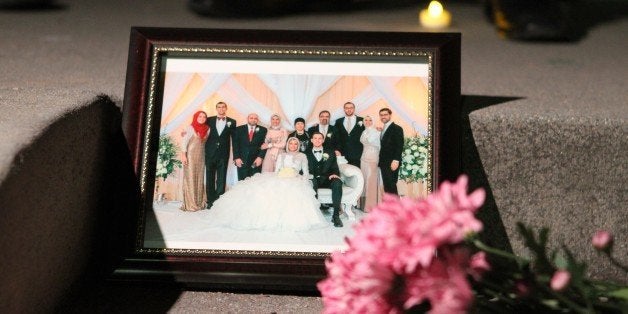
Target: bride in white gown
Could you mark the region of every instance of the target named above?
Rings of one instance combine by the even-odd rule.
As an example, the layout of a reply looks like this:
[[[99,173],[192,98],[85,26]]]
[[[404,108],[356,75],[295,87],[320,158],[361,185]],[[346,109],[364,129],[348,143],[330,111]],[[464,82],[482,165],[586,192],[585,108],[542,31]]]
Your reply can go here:
[[[277,157],[275,172],[257,174],[238,183],[218,199],[203,218],[211,226],[227,227],[240,230],[305,231],[330,225],[320,211],[320,205],[309,180],[308,162],[305,154],[299,152],[299,140],[293,136],[287,140],[286,151]]]

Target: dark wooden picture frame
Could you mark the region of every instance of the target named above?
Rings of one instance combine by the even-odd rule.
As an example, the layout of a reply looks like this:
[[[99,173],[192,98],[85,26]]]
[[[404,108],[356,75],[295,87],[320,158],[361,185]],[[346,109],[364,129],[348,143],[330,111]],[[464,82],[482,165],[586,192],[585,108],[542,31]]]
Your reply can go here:
[[[324,261],[328,253],[265,251],[247,251],[211,250],[195,248],[151,249],[143,246],[143,234],[146,212],[152,205],[160,125],[155,121],[159,116],[163,90],[162,60],[165,55],[203,59],[210,55],[225,58],[251,59],[262,62],[274,60],[354,62],[367,64],[373,62],[391,63],[400,62],[410,63],[419,62],[427,64],[429,92],[428,101],[428,135],[430,143],[429,192],[444,180],[454,180],[460,172],[460,123],[461,119],[460,96],[460,33],[411,33],[247,30],[146,28],[132,28],[130,42],[123,112],[123,127],[140,189],[140,208],[128,208],[137,214],[138,223],[131,232],[135,236],[122,263],[114,273],[114,279],[136,281],[166,281],[192,287],[205,287],[221,289],[249,289],[314,291],[316,283],[325,276]]]

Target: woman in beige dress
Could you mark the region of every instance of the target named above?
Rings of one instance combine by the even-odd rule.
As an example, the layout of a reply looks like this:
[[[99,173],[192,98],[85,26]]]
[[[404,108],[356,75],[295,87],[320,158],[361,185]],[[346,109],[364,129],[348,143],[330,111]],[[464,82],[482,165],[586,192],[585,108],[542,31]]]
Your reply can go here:
[[[278,114],[273,114],[271,117],[271,124],[268,130],[266,135],[265,142],[261,147],[263,149],[268,149],[262,163],[262,172],[275,172],[275,165],[278,155],[283,152],[285,147],[288,134],[287,130],[283,129],[280,125],[281,120]]]
[[[181,158],[183,165],[183,204],[180,210],[187,211],[197,211],[206,207],[206,197],[204,181],[205,167],[205,157],[204,159],[205,144],[209,134],[209,125],[205,123],[207,119],[207,115],[204,111],[199,111],[194,114],[191,124],[186,128],[182,142],[182,153]]]
[[[361,135],[360,141],[363,145],[363,152],[361,156],[360,168],[364,177],[364,187],[362,207],[366,213],[379,203],[380,195],[378,187],[379,185],[379,175],[378,162],[380,146],[380,132],[374,127],[372,118],[369,116],[365,116],[364,121],[365,129]]]

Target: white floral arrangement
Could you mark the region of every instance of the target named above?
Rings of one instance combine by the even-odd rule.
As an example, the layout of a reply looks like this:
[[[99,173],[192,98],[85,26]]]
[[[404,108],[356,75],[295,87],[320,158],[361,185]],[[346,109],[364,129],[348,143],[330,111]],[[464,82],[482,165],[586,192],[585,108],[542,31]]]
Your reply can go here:
[[[327,153],[323,153],[322,156],[322,158],[325,162],[328,158],[329,160],[329,155]]]
[[[428,176],[428,156],[429,142],[425,137],[419,136],[415,136],[413,137],[405,138],[404,142],[404,146],[402,154],[402,159],[399,176],[403,180],[407,182],[417,182],[426,180]]]
[[[332,137],[332,133],[330,131],[328,134],[327,132],[327,137],[330,138]]]
[[[363,121],[358,121],[358,124],[361,128],[363,125]]]
[[[176,158],[178,149],[176,145],[168,135],[162,134],[159,139],[159,147],[157,159],[156,170],[156,178],[160,177],[165,180],[170,174],[174,172],[175,167],[179,168],[182,166],[182,162]]]
[[[227,126],[230,127],[232,123],[230,122],[232,121],[227,121]]]
[[[280,169],[277,175],[278,177],[282,178],[286,178],[295,177],[297,174],[296,170],[293,168],[289,167],[285,167],[281,169]]]

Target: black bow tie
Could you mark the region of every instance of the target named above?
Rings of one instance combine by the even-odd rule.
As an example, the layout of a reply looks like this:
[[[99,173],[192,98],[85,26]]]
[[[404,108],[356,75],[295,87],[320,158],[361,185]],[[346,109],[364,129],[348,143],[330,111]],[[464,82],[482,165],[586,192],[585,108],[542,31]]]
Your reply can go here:
[[[319,150],[317,150],[313,152],[315,153],[313,154],[320,154],[323,152]]]
[[[226,119],[223,117],[219,117],[218,120],[224,121]]]

